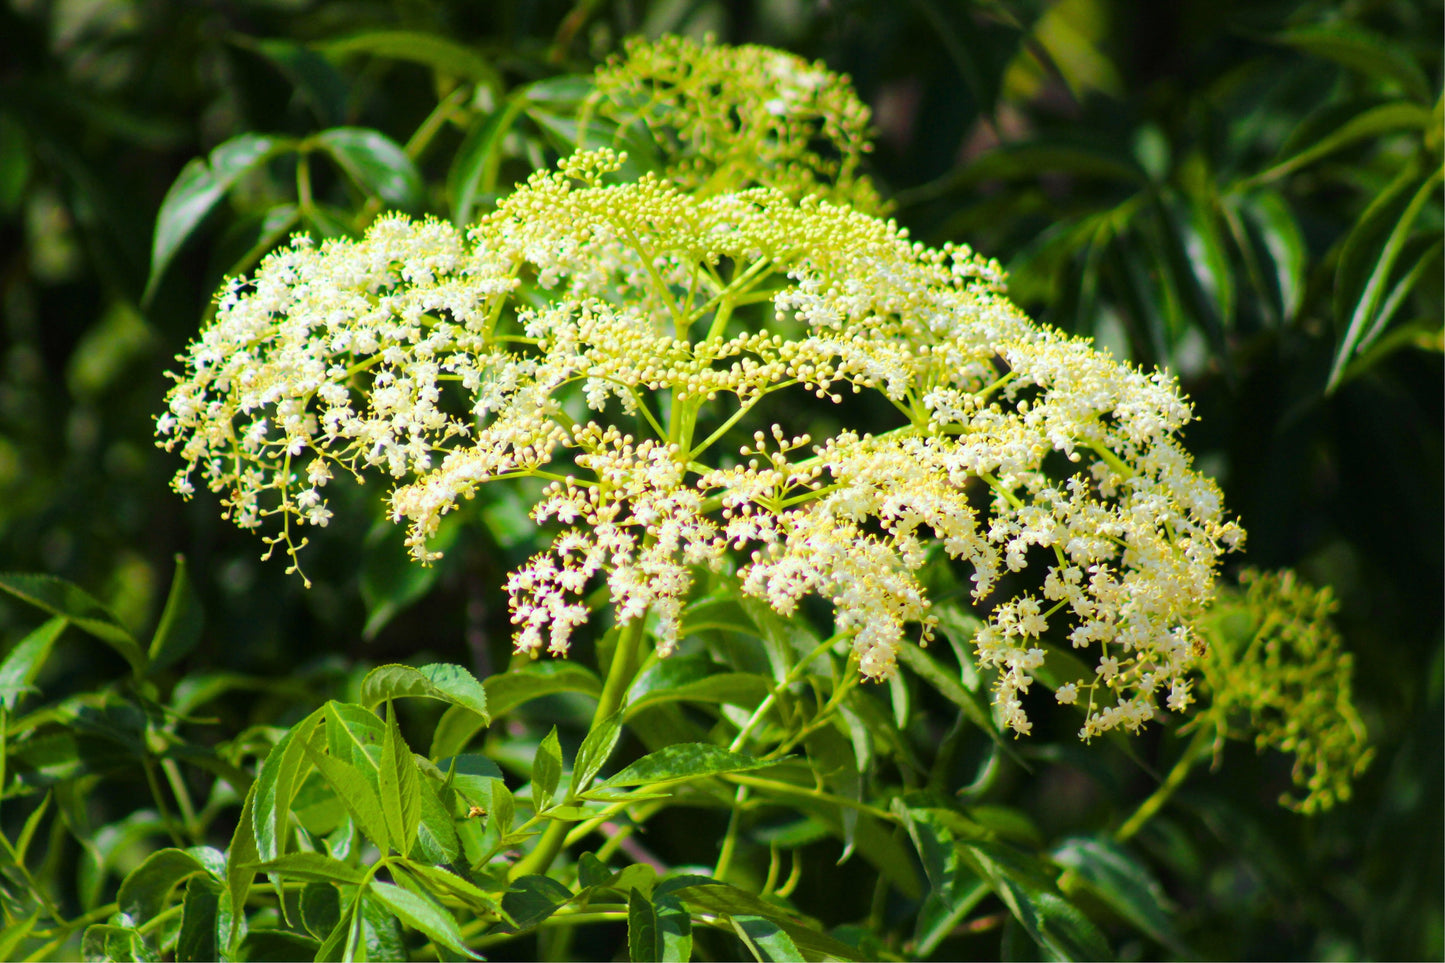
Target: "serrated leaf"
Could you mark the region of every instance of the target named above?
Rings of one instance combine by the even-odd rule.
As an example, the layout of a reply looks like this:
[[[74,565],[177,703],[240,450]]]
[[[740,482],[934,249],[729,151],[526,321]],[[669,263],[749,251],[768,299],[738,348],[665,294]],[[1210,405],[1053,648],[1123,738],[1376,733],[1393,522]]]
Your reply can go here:
[[[301,893],[300,906],[302,924],[313,937],[324,941],[333,932],[340,921],[341,909],[340,891],[330,882],[313,881],[306,884]]]
[[[804,957],[795,943],[781,927],[767,918],[758,916],[735,916],[730,919],[734,930],[760,961],[778,961],[782,963],[803,963]]]
[[[151,264],[142,303],[150,300],[161,277],[175,255],[219,200],[232,189],[238,180],[280,152],[288,143],[265,135],[243,134],[215,147],[207,159],[195,158],[185,166],[162,200],[157,216],[152,245]]]
[[[487,696],[487,706],[495,719],[525,703],[545,696],[566,692],[578,692],[594,696],[601,694],[602,684],[594,672],[574,662],[546,661],[530,663],[518,669],[488,677],[484,684]]]
[[[599,785],[613,788],[646,785],[664,782],[700,778],[734,772],[741,772],[777,765],[781,760],[760,759],[745,753],[735,752],[704,743],[684,743],[666,747],[642,757]]]
[[[533,804],[538,813],[549,807],[560,783],[563,761],[556,727],[554,726],[540,743],[536,752],[532,770],[533,792]]]
[[[360,891],[358,901],[361,936],[360,943],[355,948],[355,956],[361,959],[390,961],[407,959],[405,936],[399,920],[391,908],[373,895],[368,888]]]
[[[193,875],[188,881],[183,900],[182,916],[175,948],[176,963],[200,963],[219,959],[231,926],[231,909],[224,885],[212,876]]]
[[[303,744],[303,751],[306,757],[323,775],[345,805],[360,830],[385,854],[393,847],[388,822],[376,789],[368,778],[352,764],[338,759],[326,752],[312,748],[311,744]]]
[[[431,67],[441,73],[476,81],[494,89],[501,89],[502,82],[497,70],[471,48],[434,34],[407,30],[375,30],[321,43],[316,46],[327,55],[336,56],[360,53],[418,63]]]
[[[316,737],[323,710],[317,710],[285,733],[268,754],[262,764],[256,780],[252,816],[256,848],[259,858],[265,860],[274,859],[285,851],[289,817],[292,801],[308,768],[304,745]],[[242,905],[238,900],[233,905]]]
[[[379,198],[391,206],[405,210],[419,210],[423,202],[423,183],[414,162],[395,141],[375,129],[352,127],[335,127],[316,135],[316,140],[365,194]]]
[[[393,844],[403,856],[409,855],[414,844],[422,806],[416,765],[395,721],[393,714],[389,711],[379,770],[379,790],[382,809]]]
[[[448,894],[464,902],[475,911],[493,913],[505,919],[505,913],[501,906],[486,893],[472,883],[445,868],[423,864],[414,860],[406,860],[401,863],[407,872],[411,873],[434,891]]]
[[[207,848],[191,850],[168,848],[153,853],[127,875],[121,884],[117,897],[117,907],[141,925],[159,914],[166,906],[171,891],[189,876],[200,873],[218,878],[224,866],[225,857],[216,850]]]
[[[107,924],[98,924],[86,928],[82,941],[82,957],[88,961],[111,961],[119,963],[157,963],[159,956],[138,931],[125,927]]]
[[[369,883],[368,891],[392,911],[405,924],[423,933],[437,945],[471,959],[482,958],[467,948],[455,919],[446,910],[422,896],[393,884],[377,881]]]
[[[559,908],[571,900],[574,893],[561,883],[543,875],[526,875],[513,881],[502,902],[503,908],[514,921],[512,931],[519,932],[530,929],[549,917]]]
[[[635,890],[629,894],[628,905],[628,941],[629,957],[632,963],[658,963],[662,958],[657,916],[651,901],[644,895]]]
[[[593,726],[578,749],[574,764],[570,795],[574,796],[585,790],[610,756],[621,734],[621,713],[615,713]]]
[[[35,691],[33,681],[43,666],[56,640],[69,623],[62,615],[50,619],[29,633],[15,645],[0,664],[0,705],[7,711],[13,711],[23,695]]]
[[[365,882],[369,876],[368,871],[330,856],[313,852],[289,853],[272,860],[250,864],[250,868],[258,872],[272,873],[296,880],[311,882],[324,882],[355,885]]]
[[[146,656],[132,635],[104,605],[80,588],[64,580],[48,575],[17,573],[0,573],[0,588],[28,603],[52,614],[64,617],[77,627],[111,646],[126,660],[137,678],[143,677],[147,667]]]
[[[434,699],[467,709],[484,720],[490,721],[487,690],[466,668],[454,664],[436,663],[416,667],[394,664],[380,666],[370,671],[363,680],[361,688],[361,702],[370,709],[388,699],[413,697]]]
[[[199,596],[189,581],[184,556],[177,555],[175,570],[165,606],[149,647],[148,656],[151,671],[166,668],[176,663],[191,651],[200,640],[204,617]]]
[[[1054,848],[1052,855],[1054,862],[1071,870],[1084,881],[1092,892],[1141,931],[1179,957],[1190,958],[1200,955],[1184,944],[1170,914],[1171,903],[1162,886],[1144,864],[1136,859],[1122,846],[1108,838],[1075,837],[1066,840]]]
[[[460,844],[451,814],[447,810],[430,780],[422,779],[419,784],[421,807],[416,836],[416,845],[413,852],[417,858],[435,864],[451,863],[458,858]]]
[[[657,661],[641,673],[630,688],[626,700],[626,715],[630,718],[646,708],[673,701],[724,703],[752,708],[759,704],[769,693],[769,682],[765,677],[751,673],[729,672],[704,655],[674,656]]]
[[[660,951],[657,958],[661,963],[685,963],[692,958],[692,942],[691,917],[678,896],[665,894],[656,898],[653,904],[656,914]]]
[[[261,858],[257,848],[257,833],[254,820],[254,806],[260,779],[254,781],[248,791],[227,853],[226,882],[230,905],[236,909],[232,916],[228,935],[223,938],[229,955],[234,956],[241,934],[244,915],[243,908],[256,871],[248,866]]]

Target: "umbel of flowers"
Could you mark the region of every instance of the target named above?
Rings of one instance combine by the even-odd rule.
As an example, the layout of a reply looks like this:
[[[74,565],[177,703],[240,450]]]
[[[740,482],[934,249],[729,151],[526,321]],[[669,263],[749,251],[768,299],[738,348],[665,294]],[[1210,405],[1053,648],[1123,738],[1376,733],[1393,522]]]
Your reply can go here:
[[[1043,635],[1067,642],[1096,666],[1094,676],[1058,688],[1057,699],[1085,706],[1084,737],[1145,724],[1163,706],[1183,710],[1200,645],[1189,626],[1211,597],[1219,557],[1243,535],[1223,514],[1217,487],[1194,471],[1177,435],[1191,411],[1168,375],[1139,371],[1078,340],[1034,323],[1006,298],[1000,268],[960,247],[929,248],[854,206],[753,178],[747,188],[660,175],[621,180],[619,156],[608,150],[579,153],[531,179],[465,232],[436,221],[383,216],[360,240],[295,241],[222,290],[214,321],[188,349],[158,427],[160,443],[185,459],[173,484],[184,495],[198,482],[221,494],[226,515],[296,557],[304,528],[328,524],[327,486],[337,474],[390,478],[389,509],[417,562],[429,563],[441,519],[499,479],[541,478],[532,514],[550,545],[508,576],[507,587],[518,650],[564,654],[575,629],[592,615],[583,599],[605,581],[618,625],[649,617],[663,655],[677,645],[682,611],[700,566],[727,571],[742,591],[788,616],[808,594],[830,601],[840,644],[850,644],[863,676],[880,680],[895,672],[899,647],[928,642],[934,624],[919,572],[936,547],[965,567],[988,624],[975,638],[979,660],[996,671],[995,704],[1016,733],[1031,728],[1021,702],[1044,658]],[[774,424],[793,397],[828,406],[860,392],[893,414],[892,430],[811,438],[806,424]]]

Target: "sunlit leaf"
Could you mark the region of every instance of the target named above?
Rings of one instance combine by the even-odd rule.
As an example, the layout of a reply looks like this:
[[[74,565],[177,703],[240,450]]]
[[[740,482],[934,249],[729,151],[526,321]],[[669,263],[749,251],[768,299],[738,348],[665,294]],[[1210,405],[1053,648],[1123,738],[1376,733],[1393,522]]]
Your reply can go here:
[[[215,147],[207,159],[193,159],[182,170],[162,201],[157,215],[152,247],[150,270],[143,299],[149,302],[161,277],[176,254],[220,199],[228,193],[240,179],[289,146],[289,142],[257,134],[242,134]]]
[[[413,161],[397,143],[377,130],[354,127],[337,127],[316,134],[316,140],[366,195],[378,197],[390,206],[410,211],[421,209],[423,202],[423,187],[420,175]]]

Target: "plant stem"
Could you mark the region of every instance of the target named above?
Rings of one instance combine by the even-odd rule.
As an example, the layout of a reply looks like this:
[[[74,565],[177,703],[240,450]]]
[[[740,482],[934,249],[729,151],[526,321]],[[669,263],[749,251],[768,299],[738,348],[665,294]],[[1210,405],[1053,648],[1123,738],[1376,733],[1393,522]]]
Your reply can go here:
[[[645,613],[629,623],[621,630],[603,690],[593,716],[590,729],[594,729],[619,710],[637,671],[640,644],[645,635]],[[552,820],[532,851],[511,868],[507,879],[513,880],[525,875],[545,873],[564,846],[571,824],[562,820]]]
[[[1188,777],[1193,767],[1204,754],[1212,741],[1208,730],[1202,728],[1196,731],[1193,738],[1163,782],[1114,833],[1115,841],[1122,843],[1131,838],[1145,825],[1172,796]]]

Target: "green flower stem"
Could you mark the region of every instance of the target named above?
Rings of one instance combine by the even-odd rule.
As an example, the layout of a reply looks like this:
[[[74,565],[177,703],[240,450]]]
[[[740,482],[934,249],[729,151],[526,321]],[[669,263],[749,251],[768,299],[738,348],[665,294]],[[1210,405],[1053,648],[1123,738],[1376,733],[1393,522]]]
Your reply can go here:
[[[741,785],[759,789],[776,796],[799,798],[815,801],[821,801],[862,812],[891,824],[899,822],[895,814],[855,800],[824,791],[771,779],[758,777],[743,773],[730,773],[721,777],[728,781]]]
[[[725,881],[736,846],[737,839],[741,826],[741,815],[748,796],[747,786],[738,785],[736,792],[728,824],[717,861],[712,876],[717,879]]]
[[[1209,730],[1202,728],[1196,731],[1193,738],[1163,782],[1114,833],[1115,841],[1122,843],[1131,838],[1156,814],[1186,780],[1196,763],[1203,757],[1213,741]]]
[[[631,621],[620,633],[603,689],[593,716],[590,729],[594,729],[619,710],[638,669],[641,643],[646,633],[645,614]],[[562,820],[552,820],[532,851],[512,867],[508,875],[509,881],[528,875],[545,873],[564,846],[571,824]],[[573,787],[573,793],[577,792],[586,787]]]

